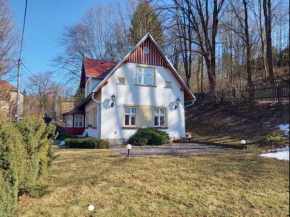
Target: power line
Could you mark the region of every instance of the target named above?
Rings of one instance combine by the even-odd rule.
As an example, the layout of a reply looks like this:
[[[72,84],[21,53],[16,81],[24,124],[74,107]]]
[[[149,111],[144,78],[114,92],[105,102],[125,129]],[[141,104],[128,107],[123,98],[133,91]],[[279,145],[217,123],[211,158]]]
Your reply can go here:
[[[23,67],[24,65],[24,67],[32,76],[36,76],[22,63],[21,63]]]
[[[21,58],[23,44],[24,34],[26,20],[27,6],[28,0],[26,0],[25,8],[24,19],[23,25],[22,36],[21,42],[20,53],[20,60]]]

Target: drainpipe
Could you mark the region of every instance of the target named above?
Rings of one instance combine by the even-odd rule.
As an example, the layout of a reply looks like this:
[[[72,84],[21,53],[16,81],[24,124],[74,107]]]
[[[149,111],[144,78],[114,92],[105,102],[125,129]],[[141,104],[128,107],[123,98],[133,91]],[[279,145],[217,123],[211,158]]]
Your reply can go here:
[[[98,115],[97,120],[97,126],[98,138],[101,138],[101,103],[94,98],[95,93],[93,92],[92,91],[91,96],[92,100],[96,102],[98,106],[97,107],[98,112],[97,117]]]
[[[196,100],[195,98],[191,100],[191,103],[183,107],[186,108],[190,106],[193,105]]]

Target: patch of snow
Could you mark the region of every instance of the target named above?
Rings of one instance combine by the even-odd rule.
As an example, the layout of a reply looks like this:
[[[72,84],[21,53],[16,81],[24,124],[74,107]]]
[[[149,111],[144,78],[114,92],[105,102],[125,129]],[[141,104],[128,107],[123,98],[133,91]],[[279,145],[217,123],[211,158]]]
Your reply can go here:
[[[290,137],[289,136],[289,124],[284,124],[286,125],[280,125],[276,126],[280,129],[278,130],[284,131],[284,136]]]
[[[289,147],[285,147],[287,148],[277,149],[276,148],[276,152],[271,153],[261,154],[260,156],[271,158],[275,158],[279,160],[289,161]]]
[[[65,145],[65,141],[64,140],[59,143],[60,146]]]

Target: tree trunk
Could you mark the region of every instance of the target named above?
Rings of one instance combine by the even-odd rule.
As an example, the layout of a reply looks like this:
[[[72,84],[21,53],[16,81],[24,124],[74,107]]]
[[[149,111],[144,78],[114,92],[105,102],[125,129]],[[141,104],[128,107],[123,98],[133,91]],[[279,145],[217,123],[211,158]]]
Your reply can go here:
[[[271,28],[271,0],[263,0],[263,6],[264,14],[266,39],[266,49],[267,63],[269,71],[269,75],[270,83],[274,84],[273,64],[272,55],[272,47]]]

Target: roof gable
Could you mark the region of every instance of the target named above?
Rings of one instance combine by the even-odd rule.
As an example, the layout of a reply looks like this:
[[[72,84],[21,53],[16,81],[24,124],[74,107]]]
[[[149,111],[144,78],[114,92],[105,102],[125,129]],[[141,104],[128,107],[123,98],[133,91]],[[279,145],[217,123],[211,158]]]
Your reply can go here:
[[[126,61],[129,62],[134,63],[151,65],[160,66],[165,66],[166,62],[166,61],[162,56],[162,55],[156,46],[150,38],[149,36],[148,38],[137,47],[132,52],[127,58]],[[150,52],[146,53],[144,52],[144,48],[148,48]]]
[[[93,59],[87,58],[83,58],[82,74],[81,76],[80,87],[83,88],[85,87],[85,81],[86,77],[91,77],[102,78],[106,77],[106,76],[115,65],[116,67],[117,63],[116,62],[100,60]]]
[[[181,85],[181,90],[185,91],[184,92],[185,98],[187,100],[195,99],[195,97],[191,91],[184,82],[181,77],[173,66],[163,53],[158,45],[151,35],[150,33],[147,33],[130,52],[126,55],[122,61],[117,64],[114,68],[112,68],[105,78],[94,88],[93,88],[92,92],[97,92],[102,86],[106,84],[108,80],[118,68],[122,66],[122,64],[135,61],[138,63],[138,61],[142,62],[142,63],[147,61],[151,62],[154,61],[164,67],[168,67],[178,81]],[[151,61],[150,58],[149,58],[142,59],[142,57],[143,56],[138,56],[141,51],[144,53],[143,51],[145,43],[144,43],[147,39],[149,43],[149,47],[151,44],[152,52]],[[160,55],[154,60],[152,60],[152,57],[156,54]],[[141,60],[137,58],[137,57],[141,57]],[[149,54],[150,52],[150,47],[149,49]]]

